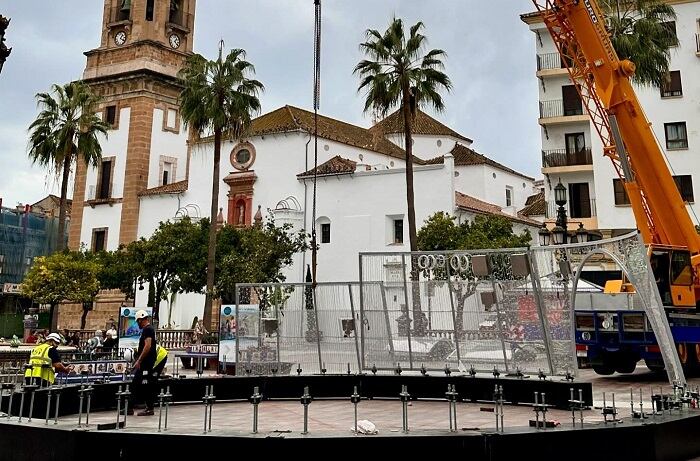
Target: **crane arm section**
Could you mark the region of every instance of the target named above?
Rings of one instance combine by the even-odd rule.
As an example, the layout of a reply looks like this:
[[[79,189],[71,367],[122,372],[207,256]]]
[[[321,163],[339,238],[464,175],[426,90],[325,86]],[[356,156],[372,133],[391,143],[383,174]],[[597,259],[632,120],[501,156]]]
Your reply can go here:
[[[693,257],[694,265],[700,264],[700,238],[691,219],[648,120],[635,93],[630,78],[634,74],[635,66],[631,61],[619,59],[605,26],[605,18],[596,0],[533,0],[559,51],[590,115],[593,124],[603,142],[605,156],[610,158],[628,193],[637,223],[646,243],[687,247]]]

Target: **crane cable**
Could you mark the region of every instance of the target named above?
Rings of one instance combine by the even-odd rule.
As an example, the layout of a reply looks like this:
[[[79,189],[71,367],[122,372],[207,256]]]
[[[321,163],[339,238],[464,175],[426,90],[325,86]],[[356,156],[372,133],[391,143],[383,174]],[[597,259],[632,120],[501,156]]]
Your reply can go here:
[[[312,252],[312,287],[316,288],[317,282],[317,250],[316,227],[317,189],[318,161],[318,111],[320,107],[320,85],[321,71],[320,67],[321,61],[321,0],[314,0],[315,10],[314,39],[314,87],[313,91],[314,109],[314,159],[313,182],[312,226],[311,240]]]

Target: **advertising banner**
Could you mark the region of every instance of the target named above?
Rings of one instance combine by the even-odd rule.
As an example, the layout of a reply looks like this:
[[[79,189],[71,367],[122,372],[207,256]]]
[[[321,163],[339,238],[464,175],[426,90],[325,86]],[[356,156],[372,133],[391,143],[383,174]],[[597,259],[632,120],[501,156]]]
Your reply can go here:
[[[260,314],[258,305],[222,305],[220,315],[219,338],[220,338],[219,349],[219,359],[220,363],[233,363],[237,362],[237,356],[239,352],[258,345],[259,336]],[[238,340],[238,350],[235,346]]]
[[[123,349],[128,348],[135,349],[138,347],[141,331],[136,321],[135,316],[136,312],[140,310],[145,310],[151,317],[152,313],[152,308],[148,307],[122,307],[120,310],[119,322],[118,341],[119,349]]]

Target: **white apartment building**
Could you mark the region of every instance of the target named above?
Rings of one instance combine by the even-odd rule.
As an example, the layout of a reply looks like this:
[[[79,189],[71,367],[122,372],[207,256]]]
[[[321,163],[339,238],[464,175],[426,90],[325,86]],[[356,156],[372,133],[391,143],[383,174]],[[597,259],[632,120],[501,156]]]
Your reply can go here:
[[[542,172],[545,176],[546,222],[551,228],[556,218],[553,189],[560,181],[567,188],[569,230],[575,230],[581,222],[587,230],[599,230],[605,238],[636,228],[634,217],[623,188],[608,158],[603,156],[602,143],[596,133],[562,62],[550,34],[536,13],[520,16],[534,34],[537,69],[535,75],[539,82],[539,100],[542,143]],[[680,45],[671,52],[671,80],[669,86],[663,89],[634,86],[640,101],[653,126],[654,131],[691,213],[697,213],[694,190],[700,180],[700,86],[697,82],[700,78],[700,0],[666,0],[677,12],[675,27]]]

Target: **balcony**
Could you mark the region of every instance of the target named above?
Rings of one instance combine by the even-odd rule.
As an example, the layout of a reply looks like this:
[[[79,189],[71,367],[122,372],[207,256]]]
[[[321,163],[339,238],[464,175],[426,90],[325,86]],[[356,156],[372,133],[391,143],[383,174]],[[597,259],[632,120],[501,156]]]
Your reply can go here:
[[[580,101],[573,101],[555,100],[549,101],[540,101],[539,105],[540,111],[540,117],[539,122],[541,125],[562,124],[581,122],[589,122],[588,115],[584,112],[583,107]]]
[[[168,19],[167,26],[170,30],[179,30],[189,34],[190,31],[190,25],[192,22],[193,15],[189,13],[185,13],[181,11],[171,11]]]
[[[564,75],[568,72],[566,69],[559,53],[546,53],[537,55],[537,76],[540,77],[552,75]]]
[[[579,200],[574,203],[567,203],[565,207],[568,219],[575,221],[597,217],[596,203],[596,199],[589,199],[587,200]],[[556,219],[558,207],[552,199],[551,201],[547,201],[546,214],[546,219],[552,220]],[[589,228],[586,224],[585,227]]]
[[[585,148],[575,152],[569,152],[565,149],[549,150],[542,150],[542,168],[552,168],[576,166],[593,165],[591,148]]]
[[[107,25],[110,29],[117,26],[131,24],[131,8],[122,8],[121,6],[117,6],[112,8],[111,7],[109,20]]]

